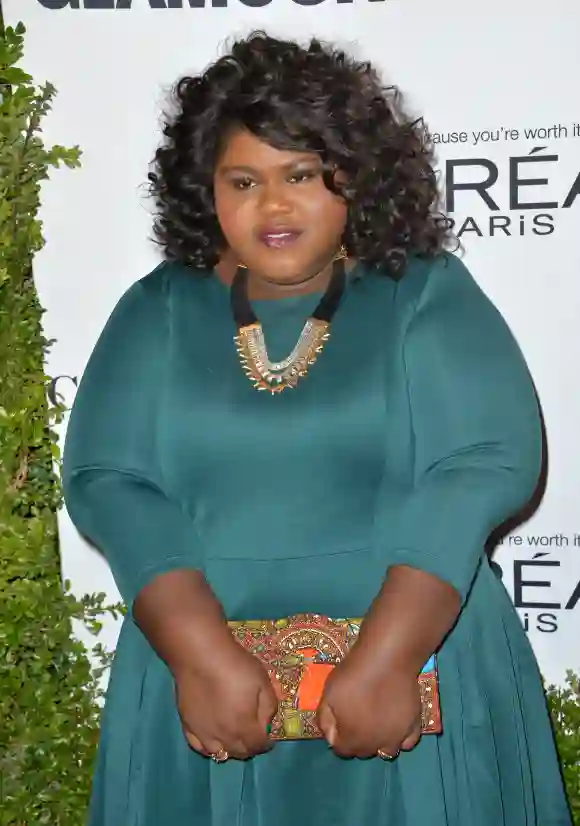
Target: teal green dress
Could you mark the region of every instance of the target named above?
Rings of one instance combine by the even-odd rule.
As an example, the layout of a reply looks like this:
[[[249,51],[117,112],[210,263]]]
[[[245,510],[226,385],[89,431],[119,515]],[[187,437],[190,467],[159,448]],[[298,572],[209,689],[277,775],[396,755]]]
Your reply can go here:
[[[483,553],[490,531],[527,502],[537,483],[541,461],[541,435],[535,393],[524,361],[504,321],[457,257],[444,253],[430,262],[414,259],[401,282],[355,267],[324,353],[297,389],[274,396],[254,390],[236,360],[228,290],[214,275],[200,276],[177,264],[163,264],[129,289],[113,312],[87,366],[70,419],[64,458],[65,501],[76,527],[103,551],[129,610],[138,591],[159,574],[182,567],[202,570],[231,619],[274,618],[298,612],[317,612],[333,616],[364,615],[390,566],[404,563],[440,577],[459,591],[463,607],[459,620],[438,654],[444,734],[423,737],[417,748],[394,761],[338,759],[323,741],[280,743],[270,752],[248,761],[215,764],[187,747],[176,711],[171,677],[128,614],[121,631],[106,702],[89,822],[95,826],[571,826],[536,661],[509,596]],[[272,359],[282,359],[291,350],[319,295],[255,302]]]

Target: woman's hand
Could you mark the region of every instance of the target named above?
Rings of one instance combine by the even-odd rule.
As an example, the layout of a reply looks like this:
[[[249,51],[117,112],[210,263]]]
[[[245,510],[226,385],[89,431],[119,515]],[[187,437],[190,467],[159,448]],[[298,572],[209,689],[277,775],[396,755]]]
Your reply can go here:
[[[429,657],[438,650],[459,615],[461,604],[459,594],[446,582],[428,573],[403,565],[390,567],[385,580],[366,615],[356,642],[342,663],[335,668],[327,682],[318,711],[319,725],[330,745],[342,756],[371,757],[380,751],[394,758],[400,750],[411,750],[421,737],[421,710],[418,674]]]
[[[213,756],[225,751],[229,756],[243,759],[269,749],[268,726],[277,709],[277,700],[267,672],[258,659],[240,646],[231,633],[222,607],[200,570],[180,569],[160,575],[141,590],[133,606],[134,619],[151,646],[168,667],[174,678],[178,710],[186,739],[192,748],[207,756]]]
[[[268,727],[277,709],[277,699],[267,672],[258,659],[243,649],[232,637],[226,636],[219,646],[214,645],[202,656],[198,656],[191,666],[183,666],[174,673],[178,709],[186,739],[192,748],[204,755],[211,756],[226,752],[230,758],[245,759],[269,749],[270,743],[268,736]]]
[[[342,663],[335,668],[327,681],[318,712],[318,724],[331,747],[339,756],[364,758],[376,756],[380,749],[386,755],[394,757],[402,750],[411,750],[420,738],[421,705],[417,676],[411,669],[394,668],[381,662],[367,650],[358,652],[355,646]]]

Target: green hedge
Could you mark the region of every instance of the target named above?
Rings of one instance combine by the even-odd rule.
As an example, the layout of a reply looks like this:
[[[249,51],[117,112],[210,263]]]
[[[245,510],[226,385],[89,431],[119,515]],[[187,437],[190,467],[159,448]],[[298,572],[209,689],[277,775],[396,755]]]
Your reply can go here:
[[[38,87],[17,65],[22,58],[24,27],[4,28],[0,20],[0,605],[0,826],[83,826],[98,733],[100,702],[99,677],[108,660],[97,644],[95,652],[97,668],[91,666],[88,650],[71,635],[75,621],[86,622],[96,633],[105,610],[102,594],[76,601],[61,582],[57,533],[57,512],[61,504],[61,487],[54,469],[59,457],[54,427],[62,415],[62,409],[48,406],[44,359],[51,344],[42,336],[42,313],[32,276],[32,260],[44,243],[38,216],[40,187],[52,168],[79,166],[80,150],[43,146],[40,128],[56,91],[49,85]],[[577,679],[571,675],[566,689],[547,689],[564,773],[576,824],[580,824],[580,698]]]
[[[577,674],[570,671],[567,676],[565,687],[549,686],[546,691],[556,738],[556,742],[565,783],[568,799],[572,813],[574,826],[580,826],[580,680]]]
[[[50,344],[42,335],[42,313],[31,272],[33,256],[43,245],[42,228],[37,218],[40,188],[50,169],[64,165],[73,168],[79,165],[80,150],[60,147],[44,148],[40,131],[43,116],[48,113],[55,90],[49,85],[38,87],[18,65],[22,56],[24,27],[4,27],[0,21],[0,551],[0,825],[5,826],[81,826],[87,803],[99,724],[99,668],[92,667],[86,648],[70,634],[75,619],[99,631],[99,619],[104,610],[103,597],[96,595],[77,602],[63,587],[60,574],[56,513],[61,504],[61,489],[54,467],[59,455],[53,426],[60,420],[62,409],[48,407],[44,359]]]

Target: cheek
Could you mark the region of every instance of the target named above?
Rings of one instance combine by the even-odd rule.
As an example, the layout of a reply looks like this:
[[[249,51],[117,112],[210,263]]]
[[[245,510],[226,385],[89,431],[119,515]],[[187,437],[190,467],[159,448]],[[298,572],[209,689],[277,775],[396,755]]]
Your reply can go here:
[[[217,219],[223,234],[230,244],[235,244],[236,239],[244,237],[247,233],[247,227],[250,222],[248,214],[248,204],[239,199],[221,193],[216,190],[214,203]]]
[[[317,198],[304,199],[304,210],[309,222],[322,228],[324,227],[330,233],[336,232],[340,233],[343,231],[347,218],[347,210],[346,203],[326,190]]]

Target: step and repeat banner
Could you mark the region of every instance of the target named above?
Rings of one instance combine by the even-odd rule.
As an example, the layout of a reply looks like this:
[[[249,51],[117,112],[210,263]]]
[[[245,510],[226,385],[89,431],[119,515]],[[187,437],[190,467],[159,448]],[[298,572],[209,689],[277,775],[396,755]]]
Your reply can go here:
[[[27,25],[26,68],[40,81],[49,80],[59,89],[54,109],[45,126],[46,141],[82,146],[83,169],[55,172],[44,188],[42,217],[47,245],[36,261],[36,278],[44,306],[46,334],[56,340],[48,364],[54,391],[69,404],[100,330],[121,293],[156,264],[158,252],[150,241],[150,209],[145,189],[148,165],[160,136],[159,117],[169,88],[181,74],[199,71],[219,54],[230,38],[256,28],[287,37],[317,36],[335,41],[361,57],[375,61],[386,79],[402,87],[411,110],[422,115],[438,149],[438,163],[447,209],[466,251],[466,263],[510,324],[526,356],[541,398],[549,442],[549,475],[544,501],[531,519],[505,538],[494,555],[548,680],[561,682],[567,668],[580,668],[577,632],[580,615],[580,110],[577,82],[580,75],[580,6],[567,0],[487,0],[470,4],[459,0],[96,0],[2,0],[7,22]],[[77,593],[104,590],[113,601],[119,597],[105,562],[79,538],[64,511],[60,519],[63,571]],[[114,623],[106,627],[104,641],[113,648],[118,628]]]

